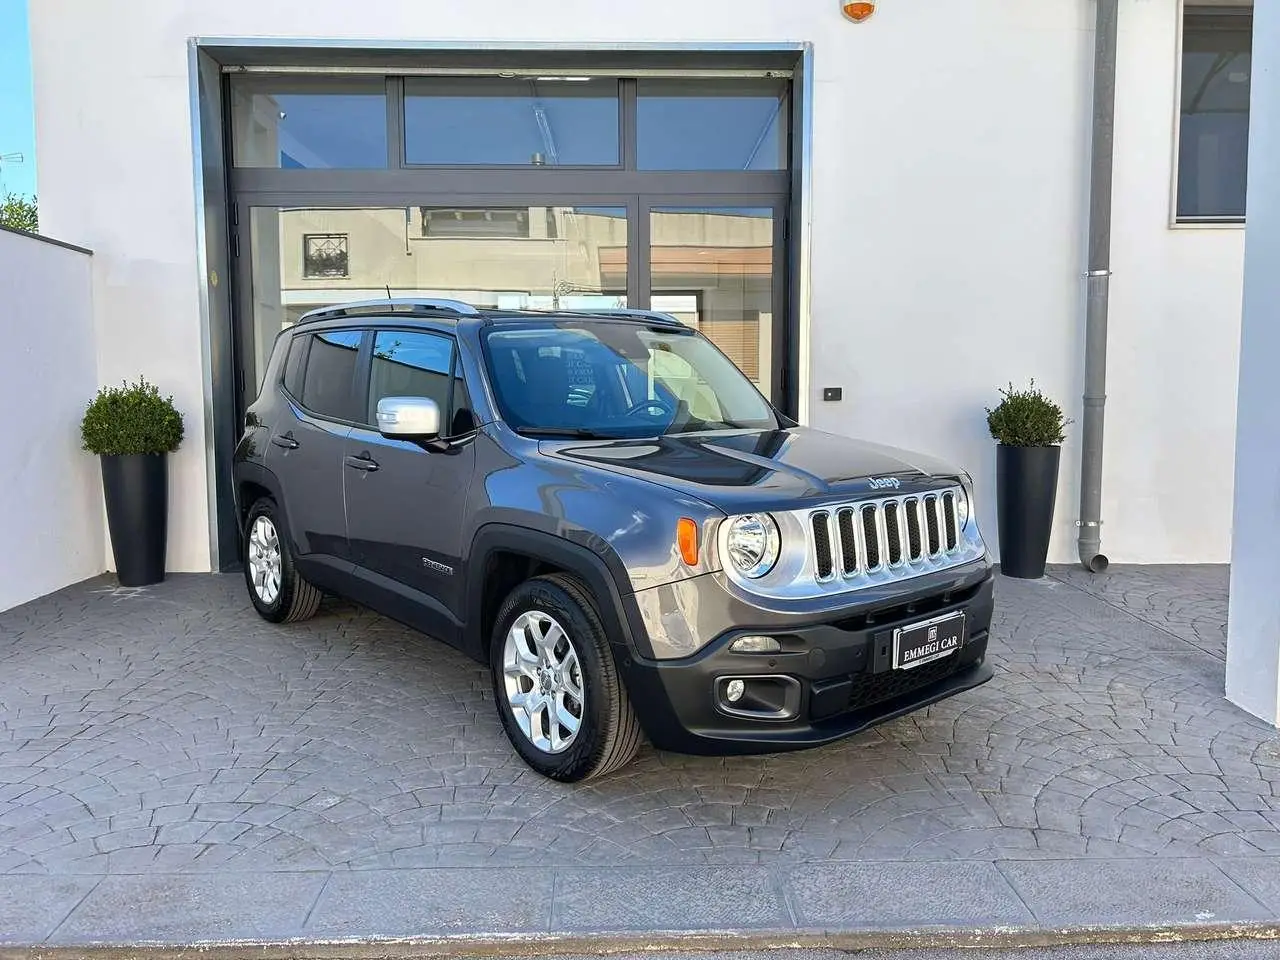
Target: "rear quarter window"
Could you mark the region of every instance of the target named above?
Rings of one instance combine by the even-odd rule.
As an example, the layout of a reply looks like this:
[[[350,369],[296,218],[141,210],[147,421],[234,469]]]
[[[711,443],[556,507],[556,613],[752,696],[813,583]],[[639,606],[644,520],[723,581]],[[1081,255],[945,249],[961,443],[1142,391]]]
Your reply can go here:
[[[301,399],[303,376],[307,348],[310,338],[306,335],[295,335],[290,342],[282,380],[282,384],[286,392],[296,399]]]

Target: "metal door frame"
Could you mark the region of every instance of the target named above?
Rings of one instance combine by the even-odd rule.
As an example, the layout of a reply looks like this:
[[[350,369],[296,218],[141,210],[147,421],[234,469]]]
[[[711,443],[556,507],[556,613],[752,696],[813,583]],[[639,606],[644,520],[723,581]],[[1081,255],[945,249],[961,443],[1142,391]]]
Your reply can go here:
[[[602,198],[660,196],[664,205],[692,204],[696,197],[712,207],[738,195],[751,195],[749,205],[775,208],[774,300],[781,350],[776,347],[772,391],[786,411],[803,419],[808,409],[808,345],[810,336],[812,152],[814,81],[813,43],[807,41],[675,42],[432,41],[350,38],[197,37],[187,40],[201,349],[205,399],[204,430],[212,565],[216,569],[231,569],[239,558],[239,532],[232,506],[230,455],[241,429],[244,392],[240,317],[252,306],[246,256],[234,257],[237,234],[250,205],[399,206],[406,196],[423,205],[444,194],[454,205],[465,199],[595,202]],[[369,74],[384,66],[387,77],[415,72],[425,57],[461,62],[557,62],[617,64],[621,73],[708,76],[726,73],[711,62],[756,76],[763,62],[791,77],[789,169],[781,171],[654,172],[634,170],[634,138],[623,137],[623,170],[437,169],[405,166],[400,155],[386,170],[358,171],[246,170],[232,166],[226,72],[230,63],[316,74],[351,72],[359,59]],[[640,271],[648,266],[648,219],[636,207],[636,229],[628,229],[628,290],[647,292]],[[389,116],[389,152],[404,153],[396,132],[400,121]],[[623,110],[634,110],[633,98],[624,91]],[[776,197],[785,198],[786,209],[779,213]]]

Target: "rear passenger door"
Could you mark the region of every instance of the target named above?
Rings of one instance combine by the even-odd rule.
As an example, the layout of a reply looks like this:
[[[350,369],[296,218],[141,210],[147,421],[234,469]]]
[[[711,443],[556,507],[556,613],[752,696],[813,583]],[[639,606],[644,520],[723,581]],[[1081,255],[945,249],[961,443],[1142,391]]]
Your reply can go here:
[[[376,330],[359,424],[347,436],[345,461],[347,518],[353,559],[370,574],[427,596],[414,598],[441,620],[441,635],[447,639],[460,614],[462,583],[458,572],[466,501],[475,466],[472,420],[458,364],[454,337],[429,330]],[[428,450],[417,442],[382,437],[375,425],[378,400],[395,396],[427,397],[440,407],[443,436],[451,440],[447,450]]]
[[[349,561],[343,491],[345,442],[356,414],[355,385],[363,333],[357,330],[328,330],[295,335],[282,388],[288,402],[285,414],[272,427],[265,463],[280,483],[289,534],[299,556]]]

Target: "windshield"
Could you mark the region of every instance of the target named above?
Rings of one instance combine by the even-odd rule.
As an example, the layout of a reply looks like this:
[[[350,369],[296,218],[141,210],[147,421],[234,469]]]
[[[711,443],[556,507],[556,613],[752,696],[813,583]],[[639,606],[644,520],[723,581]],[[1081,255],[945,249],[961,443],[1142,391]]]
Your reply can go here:
[[[495,326],[485,336],[490,377],[502,416],[512,428],[525,433],[574,436],[637,437],[671,433],[744,428],[775,429],[779,425],[771,407],[735,365],[707,340],[691,330],[650,327],[635,321],[589,320],[548,321],[546,325]]]

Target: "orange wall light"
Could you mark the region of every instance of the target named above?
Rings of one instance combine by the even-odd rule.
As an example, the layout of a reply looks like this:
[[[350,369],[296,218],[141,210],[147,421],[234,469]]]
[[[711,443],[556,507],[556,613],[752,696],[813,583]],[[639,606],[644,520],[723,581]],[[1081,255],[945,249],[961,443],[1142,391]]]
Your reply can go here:
[[[677,543],[681,557],[686,564],[691,567],[696,566],[699,558],[698,543],[698,524],[691,518],[680,518],[677,525]]]
[[[857,24],[869,19],[876,9],[876,0],[842,0],[841,5],[844,15]]]

